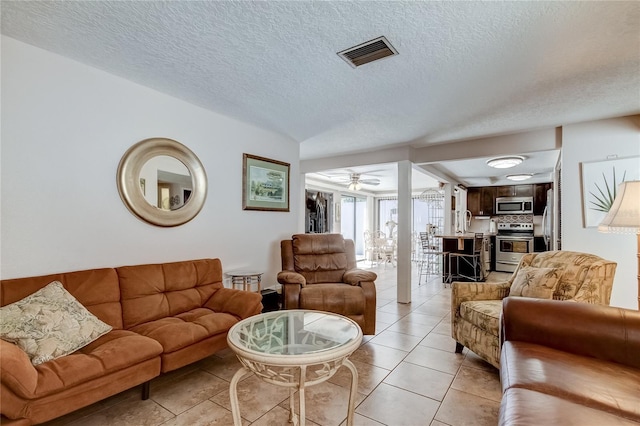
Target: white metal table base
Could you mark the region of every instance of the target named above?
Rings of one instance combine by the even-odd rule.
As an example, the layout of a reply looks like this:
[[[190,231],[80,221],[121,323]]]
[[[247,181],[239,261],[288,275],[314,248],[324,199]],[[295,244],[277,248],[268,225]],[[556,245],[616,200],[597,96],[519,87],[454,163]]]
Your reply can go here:
[[[268,380],[259,374],[256,374],[266,381],[276,385],[289,387],[290,413],[289,422],[295,425],[305,426],[306,420],[305,388],[326,381],[335,374],[339,368],[332,369],[324,376],[309,382],[305,381],[307,368],[306,364],[301,366],[294,366],[290,367],[300,369],[298,382],[292,381],[287,383],[277,380]],[[236,426],[242,426],[242,423],[237,392],[237,385],[239,381],[247,372],[256,372],[244,365],[234,374],[230,384],[230,400],[234,424]],[[347,425],[352,426],[354,421],[354,415],[358,381],[358,373],[356,368],[352,362],[345,358],[339,362],[349,369],[352,377],[349,397],[347,419]],[[296,389],[298,390],[299,406],[299,414],[295,414],[295,409],[294,394]],[[267,363],[262,367],[268,367]]]

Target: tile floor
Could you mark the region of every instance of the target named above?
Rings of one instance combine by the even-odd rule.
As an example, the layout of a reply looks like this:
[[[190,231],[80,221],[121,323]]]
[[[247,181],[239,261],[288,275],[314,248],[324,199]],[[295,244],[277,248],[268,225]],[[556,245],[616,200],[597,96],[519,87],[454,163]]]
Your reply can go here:
[[[362,346],[350,357],[360,373],[355,420],[355,425],[452,425],[496,425],[501,394],[498,371],[465,348],[462,354],[454,354],[455,342],[450,336],[450,287],[445,288],[436,276],[419,286],[417,272],[413,273],[412,304],[396,303],[396,269],[390,265],[371,268],[377,273],[377,327],[375,336],[365,336]],[[150,400],[140,400],[140,388],[132,389],[50,422],[48,426],[71,425],[93,426],[97,425],[176,426],[233,425],[229,399],[229,381],[240,365],[233,353],[228,350],[152,380]],[[238,384],[238,393],[244,426],[287,425],[288,413],[288,390],[265,383],[251,374]],[[350,372],[343,368],[327,382],[307,388],[307,425],[334,426],[345,425],[350,379]],[[488,279],[501,279],[498,273],[492,273]]]

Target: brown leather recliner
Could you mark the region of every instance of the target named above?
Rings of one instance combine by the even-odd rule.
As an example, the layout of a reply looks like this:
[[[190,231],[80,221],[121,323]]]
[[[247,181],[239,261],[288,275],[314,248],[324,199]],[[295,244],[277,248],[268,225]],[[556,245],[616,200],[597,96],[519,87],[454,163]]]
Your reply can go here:
[[[278,282],[282,285],[284,309],[307,309],[331,312],[347,316],[359,324],[364,334],[370,335],[375,334],[376,310],[376,292],[374,280],[378,277],[374,272],[357,269],[356,264],[354,241],[345,238],[340,234],[296,234],[289,240],[281,241],[282,270],[278,275]]]

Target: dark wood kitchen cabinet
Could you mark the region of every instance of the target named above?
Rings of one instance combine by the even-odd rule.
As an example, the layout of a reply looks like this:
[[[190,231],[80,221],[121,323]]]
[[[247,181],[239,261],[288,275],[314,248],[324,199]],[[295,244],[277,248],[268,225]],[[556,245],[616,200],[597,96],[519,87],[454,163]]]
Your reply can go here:
[[[546,206],[547,200],[547,191],[553,187],[553,183],[543,183],[539,184],[534,184],[534,198],[533,207],[534,215],[543,215]]]
[[[471,187],[467,189],[467,208],[474,217],[480,215],[480,205],[481,189],[483,188],[477,187]]]
[[[467,207],[473,216],[490,216],[494,214],[495,199],[496,195],[495,187],[470,187],[467,192]]]
[[[532,184],[524,184],[520,185],[511,185],[499,186],[495,187],[496,189],[496,197],[530,197],[534,195],[534,189]]]
[[[553,187],[553,183],[548,183],[532,184],[512,185],[485,187],[470,187],[467,191],[467,208],[473,216],[493,216],[495,213],[495,199],[498,197],[533,197],[533,215],[542,215],[547,201],[547,191]]]

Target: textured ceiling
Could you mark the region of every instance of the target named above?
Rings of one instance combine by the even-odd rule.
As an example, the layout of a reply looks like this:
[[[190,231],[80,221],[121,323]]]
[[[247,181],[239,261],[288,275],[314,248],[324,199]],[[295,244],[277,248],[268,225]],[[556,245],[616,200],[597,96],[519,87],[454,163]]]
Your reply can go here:
[[[409,143],[418,146],[640,113],[640,2],[424,2],[416,1],[354,2],[312,1],[303,2],[135,1],[1,1],[3,34],[104,70],[228,116],[283,133],[300,142],[302,160]],[[335,53],[384,34],[400,54],[353,70]]]

